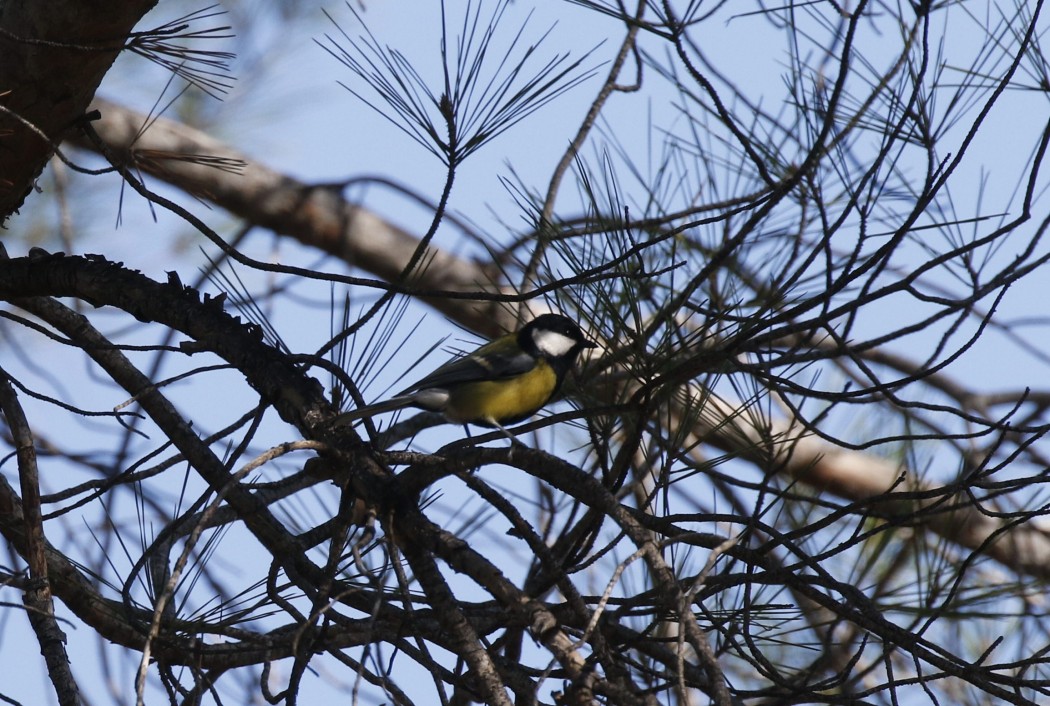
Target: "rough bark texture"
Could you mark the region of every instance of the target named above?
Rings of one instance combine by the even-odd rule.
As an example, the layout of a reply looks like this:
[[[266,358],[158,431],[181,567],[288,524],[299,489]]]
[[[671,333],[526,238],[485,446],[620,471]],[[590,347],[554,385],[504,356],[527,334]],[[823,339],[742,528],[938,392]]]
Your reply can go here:
[[[61,142],[84,113],[99,84],[123,46],[128,34],[156,0],[133,0],[129,2],[104,2],[97,0],[83,0],[36,2],[29,0],[7,0],[0,4],[0,179],[0,222],[5,224],[9,216],[20,208],[57,144]]]

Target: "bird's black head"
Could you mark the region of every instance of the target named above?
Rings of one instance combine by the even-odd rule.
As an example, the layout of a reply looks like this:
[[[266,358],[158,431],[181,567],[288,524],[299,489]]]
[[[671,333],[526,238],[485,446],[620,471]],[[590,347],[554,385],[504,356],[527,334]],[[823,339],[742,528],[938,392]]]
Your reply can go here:
[[[572,320],[562,315],[549,313],[539,316],[519,330],[517,337],[518,346],[535,357],[541,357],[553,363],[557,362],[563,364],[565,368],[569,368],[583,348],[594,348],[598,345],[586,338],[578,325]]]

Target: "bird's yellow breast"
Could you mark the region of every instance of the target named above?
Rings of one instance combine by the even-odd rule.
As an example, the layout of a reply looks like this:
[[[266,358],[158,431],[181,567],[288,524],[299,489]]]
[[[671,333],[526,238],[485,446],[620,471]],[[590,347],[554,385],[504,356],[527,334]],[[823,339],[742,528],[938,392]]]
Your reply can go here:
[[[535,413],[549,401],[558,387],[558,378],[555,372],[545,360],[540,359],[532,369],[524,374],[506,379],[468,383],[453,387],[444,413],[449,420],[458,423],[472,423],[490,425],[494,422],[500,425],[512,424],[525,419]]]

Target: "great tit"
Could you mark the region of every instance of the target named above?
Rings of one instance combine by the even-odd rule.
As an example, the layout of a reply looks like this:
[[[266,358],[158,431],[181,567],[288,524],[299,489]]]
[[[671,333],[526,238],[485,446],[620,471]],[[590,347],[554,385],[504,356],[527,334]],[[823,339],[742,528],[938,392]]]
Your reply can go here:
[[[551,400],[581,351],[586,348],[595,348],[597,344],[587,339],[574,321],[560,314],[542,314],[518,330],[487,343],[468,355],[453,359],[390,399],[350,411],[338,416],[334,422],[340,425],[389,411],[410,407],[441,413],[450,422],[499,428],[519,422],[531,416]]]

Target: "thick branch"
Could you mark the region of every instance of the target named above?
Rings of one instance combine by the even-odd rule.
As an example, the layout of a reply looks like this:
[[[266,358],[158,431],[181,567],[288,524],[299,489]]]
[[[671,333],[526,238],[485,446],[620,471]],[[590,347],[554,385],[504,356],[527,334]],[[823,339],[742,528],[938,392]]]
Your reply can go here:
[[[155,0],[134,0],[130,2],[109,2],[94,0],[57,0],[53,2],[12,1],[0,3],[0,65],[3,69],[3,81],[0,85],[0,163],[3,167],[0,179],[0,224],[20,207],[53,151],[84,113],[100,82],[121,50],[127,35],[147,11],[153,7]]]
[[[142,114],[98,98],[91,105],[102,113],[102,119],[94,123],[95,130],[111,149],[117,159],[213,203],[254,224],[287,235],[391,282],[399,277],[418,246],[419,239],[367,209],[345,201],[338,184],[309,185],[275,171],[198,130],[164,118],[151,119]],[[415,285],[424,290],[475,292],[496,290],[493,275],[483,266],[431,247],[427,252],[428,266],[416,275]],[[514,321],[505,316],[505,309],[488,302],[437,299],[429,301],[434,307],[479,333],[495,337],[514,327]],[[215,165],[238,165],[236,169],[219,168]]]
[[[1050,534],[1033,523],[1010,524],[980,512],[960,490],[939,488],[921,483],[902,465],[877,456],[841,448],[782,422],[767,420],[765,429],[759,429],[752,419],[753,415],[711,395],[699,421],[701,438],[724,450],[756,463],[760,467],[797,479],[811,486],[855,502],[863,503],[891,522],[920,525],[959,545],[975,551],[980,550],[1016,572],[1045,579],[1050,577]]]

